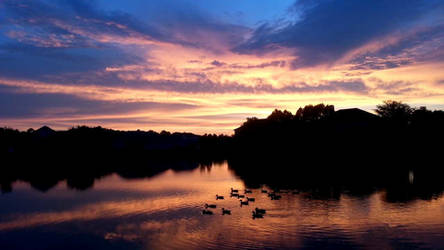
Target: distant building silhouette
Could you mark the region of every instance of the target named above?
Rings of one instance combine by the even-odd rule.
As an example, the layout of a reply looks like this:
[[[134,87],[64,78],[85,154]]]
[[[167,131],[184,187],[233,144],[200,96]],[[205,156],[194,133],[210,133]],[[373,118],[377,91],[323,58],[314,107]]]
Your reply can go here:
[[[381,119],[380,117],[376,115],[366,111],[356,108],[351,108],[349,109],[342,109],[335,112],[332,117],[332,121],[335,125],[335,129],[339,131],[360,130],[366,130],[372,128],[374,128]]]
[[[51,136],[56,134],[56,131],[47,126],[42,126],[42,127],[33,132],[33,134],[38,136],[41,137],[46,137]]]

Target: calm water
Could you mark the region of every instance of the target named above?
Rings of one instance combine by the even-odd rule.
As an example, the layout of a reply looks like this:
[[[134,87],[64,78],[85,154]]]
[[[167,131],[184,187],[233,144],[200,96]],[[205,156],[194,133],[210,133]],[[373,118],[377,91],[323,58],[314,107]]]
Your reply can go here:
[[[293,193],[282,193],[282,200],[273,201],[256,188],[250,196],[257,199],[248,206],[240,207],[238,199],[229,197],[230,187],[244,189],[244,183],[230,171],[226,163],[181,172],[167,171],[150,178],[128,180],[115,175],[110,175],[97,180],[92,188],[82,191],[67,188],[66,182],[61,182],[55,187],[46,192],[37,191],[24,182],[14,183],[12,192],[0,195],[0,249],[206,249],[321,248],[336,248],[341,249],[356,248],[379,249],[421,248],[444,249],[444,202],[441,195],[428,200],[415,200],[407,202],[386,202],[385,191],[381,190],[362,197],[343,194],[334,199],[316,199],[307,192]],[[204,203],[218,204],[214,216],[201,215]],[[267,212],[263,219],[252,219],[251,212],[254,207],[266,208]],[[232,215],[221,216],[221,207],[231,209]],[[225,199],[216,201],[215,194],[225,195]],[[414,177],[412,172],[408,177],[413,183]]]

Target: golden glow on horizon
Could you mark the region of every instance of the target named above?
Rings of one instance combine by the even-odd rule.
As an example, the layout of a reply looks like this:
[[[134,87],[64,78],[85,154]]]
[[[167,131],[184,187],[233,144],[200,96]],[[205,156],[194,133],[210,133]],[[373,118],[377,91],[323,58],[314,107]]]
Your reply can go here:
[[[201,134],[206,133],[222,133],[229,134],[249,116],[266,117],[274,108],[287,109],[294,112],[302,105],[322,103],[334,104],[337,108],[358,107],[370,110],[384,100],[395,99],[410,103],[444,105],[444,84],[436,84],[444,78],[444,63],[418,62],[394,68],[373,70],[369,69],[350,70],[354,65],[345,62],[368,51],[375,51],[398,41],[400,35],[388,37],[379,41],[371,42],[349,53],[333,64],[306,68],[292,69],[291,62],[298,59],[292,50],[283,48],[259,55],[244,55],[231,52],[226,44],[214,44],[208,43],[209,48],[220,48],[216,51],[206,48],[192,48],[165,42],[153,42],[149,38],[135,36],[128,38],[119,38],[114,42],[124,44],[137,45],[145,58],[145,63],[115,67],[107,67],[102,71],[89,73],[92,79],[99,79],[105,74],[115,74],[122,83],[118,85],[106,84],[94,84],[94,80],[86,84],[69,84],[65,83],[0,79],[0,84],[19,88],[19,93],[45,93],[73,95],[85,99],[119,103],[153,102],[166,105],[171,104],[189,105],[190,108],[174,109],[155,107],[111,114],[76,114],[75,109],[65,115],[62,108],[45,109],[45,116],[29,118],[3,118],[5,125],[21,129],[46,124],[58,129],[64,129],[77,125],[101,126],[125,130],[154,130],[187,131]],[[130,81],[140,81],[139,85],[132,85]],[[95,37],[100,40],[116,38]],[[376,63],[384,63],[384,59],[378,59]],[[174,86],[162,88],[170,83]]]

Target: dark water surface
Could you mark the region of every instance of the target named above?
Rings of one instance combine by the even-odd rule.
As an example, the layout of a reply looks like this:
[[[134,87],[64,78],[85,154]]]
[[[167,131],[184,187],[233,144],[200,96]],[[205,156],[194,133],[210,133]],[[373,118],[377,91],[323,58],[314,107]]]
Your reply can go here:
[[[283,191],[281,200],[272,200],[259,189],[252,189],[253,193],[249,195],[257,200],[248,206],[241,206],[237,198],[229,198],[230,187],[244,190],[244,182],[233,174],[225,162],[187,171],[177,172],[169,170],[150,178],[124,179],[114,174],[96,180],[93,187],[84,191],[79,191],[67,188],[66,182],[60,182],[56,187],[44,192],[33,189],[28,183],[20,182],[14,183],[12,192],[0,195],[0,249],[264,249],[309,248],[353,249],[357,248],[372,249],[444,249],[444,201],[441,194],[426,200],[416,199],[405,202],[388,202],[386,190],[378,190],[367,195],[352,195],[344,192],[333,198],[318,198],[305,191],[297,193]],[[267,212],[263,219],[252,219],[251,212],[255,207],[265,208]],[[204,203],[218,204],[213,215],[201,215]],[[221,216],[221,207],[232,210],[232,215]],[[215,194],[226,196],[224,200],[215,200]],[[409,173],[408,180],[414,183],[414,173]]]

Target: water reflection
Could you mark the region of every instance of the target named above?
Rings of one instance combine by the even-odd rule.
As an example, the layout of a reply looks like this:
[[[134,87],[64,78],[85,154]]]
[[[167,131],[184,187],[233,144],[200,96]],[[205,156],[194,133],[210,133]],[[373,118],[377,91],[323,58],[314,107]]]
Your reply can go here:
[[[12,184],[13,192],[0,195],[0,249],[153,249],[240,249],[269,248],[338,248],[342,249],[367,248],[441,248],[444,243],[444,201],[437,185],[429,181],[433,189],[424,188],[424,175],[414,173],[414,182],[410,181],[410,172],[401,173],[396,185],[389,186],[380,180],[358,188],[345,181],[341,187],[334,181],[324,185],[312,182],[309,177],[293,178],[295,186],[288,190],[276,184],[270,175],[268,185],[258,179],[249,179],[225,163],[197,166],[186,171],[166,170],[148,178],[139,178],[135,175],[112,174],[93,179],[95,184],[85,191],[78,191],[67,188],[68,180],[62,180],[45,192],[34,189],[28,182],[17,182]],[[230,198],[230,186],[241,190],[253,187],[251,196],[256,200],[249,205],[241,207],[237,198]],[[264,208],[268,211],[262,220],[252,220],[251,211],[256,207]],[[205,203],[218,204],[213,216],[203,216],[201,212]],[[271,200],[266,193],[261,192],[262,187],[269,191],[280,188],[281,200]],[[231,216],[222,216],[220,210],[223,206],[233,212]],[[215,200],[215,194],[225,195],[225,200]]]

